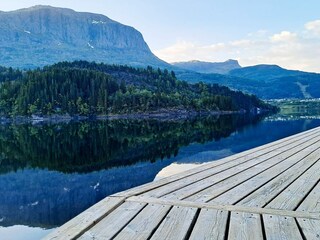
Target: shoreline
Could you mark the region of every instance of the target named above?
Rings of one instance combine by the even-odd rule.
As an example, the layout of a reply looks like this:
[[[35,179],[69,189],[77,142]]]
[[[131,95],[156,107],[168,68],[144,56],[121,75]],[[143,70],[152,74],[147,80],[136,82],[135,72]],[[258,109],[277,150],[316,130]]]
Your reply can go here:
[[[14,117],[0,116],[0,124],[19,124],[30,123],[34,124],[41,123],[59,123],[75,121],[94,120],[105,120],[128,119],[143,119],[166,120],[179,120],[191,118],[199,116],[214,116],[236,114],[246,114],[246,111],[206,111],[184,110],[168,110],[162,109],[162,110],[150,112],[142,113],[132,113],[118,114],[98,115],[88,116],[76,115],[72,116],[67,114],[61,115],[56,114],[52,115],[40,116],[36,115],[30,116],[16,116]]]

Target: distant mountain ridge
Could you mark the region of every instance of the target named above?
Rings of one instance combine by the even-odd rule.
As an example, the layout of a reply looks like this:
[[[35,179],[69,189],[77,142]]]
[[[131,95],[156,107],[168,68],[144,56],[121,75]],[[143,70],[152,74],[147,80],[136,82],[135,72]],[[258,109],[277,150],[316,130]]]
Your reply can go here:
[[[271,65],[261,64],[259,65],[258,65],[246,67],[239,69],[235,69],[231,70],[228,74],[232,76],[236,76],[239,77],[252,79],[259,80],[271,79],[283,77],[293,76],[297,76],[303,74],[305,74],[305,72],[294,70],[289,70],[279,67],[281,66],[275,65]]]
[[[189,70],[201,73],[211,73],[226,74],[228,73],[232,70],[241,68],[237,60],[234,60],[230,59],[224,62],[207,62],[195,60],[190,61],[186,62],[178,62],[172,63],[172,65],[188,70]]]
[[[34,7],[7,12],[0,12],[0,45],[1,49],[0,60],[0,65],[24,68],[33,68],[55,63],[61,61],[83,60],[121,64],[126,64],[136,66],[170,66],[155,56],[150,50],[143,38],[142,34],[132,27],[124,25],[112,20],[104,15],[98,14],[78,12],[70,9],[52,7],[39,5]]]
[[[209,74],[197,73],[196,72],[192,73],[188,72],[184,73],[178,73],[176,77],[192,82],[202,81],[209,83],[216,83],[230,87],[231,89],[235,89],[256,95],[260,98],[267,99],[296,98],[304,99],[305,98],[320,98],[320,74],[316,73],[312,73],[294,70],[288,70],[275,65],[258,65],[254,66],[244,67],[232,70],[227,74],[222,75],[214,73]]]

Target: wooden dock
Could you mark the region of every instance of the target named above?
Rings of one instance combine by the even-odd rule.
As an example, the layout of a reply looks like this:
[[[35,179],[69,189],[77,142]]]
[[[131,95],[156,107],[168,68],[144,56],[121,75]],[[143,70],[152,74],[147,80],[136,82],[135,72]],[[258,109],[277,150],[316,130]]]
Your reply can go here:
[[[110,196],[93,206],[47,236],[45,239],[86,239],[90,240],[105,239],[171,239],[175,240],[184,239],[251,239],[255,240],[264,239],[273,240],[286,239],[290,240],[299,239],[320,239],[320,127],[228,157],[224,159],[201,165],[197,168]]]

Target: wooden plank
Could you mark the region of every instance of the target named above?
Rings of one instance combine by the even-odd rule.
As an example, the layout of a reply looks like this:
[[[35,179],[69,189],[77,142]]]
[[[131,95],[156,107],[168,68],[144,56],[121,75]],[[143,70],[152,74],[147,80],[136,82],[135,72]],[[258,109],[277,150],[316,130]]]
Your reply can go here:
[[[304,200],[299,206],[298,209],[299,211],[314,212],[320,212],[320,178],[318,175],[319,181],[317,184]]]
[[[309,212],[295,211],[281,210],[265,208],[250,207],[238,205],[234,205],[214,203],[211,202],[207,203],[190,201],[182,200],[173,200],[160,198],[144,197],[138,196],[134,196],[127,199],[126,201],[131,202],[136,202],[150,204],[168,205],[173,206],[189,207],[196,208],[203,208],[220,210],[231,211],[243,212],[261,214],[266,214],[284,216],[292,217],[301,218],[315,219],[320,220],[320,212]]]
[[[114,237],[123,228],[146,206],[146,204],[130,202],[126,202],[117,208],[107,216],[98,223],[91,228],[87,230],[84,234],[77,238],[83,240],[102,239],[110,239]]]
[[[319,180],[320,165],[320,161],[319,161],[307,171],[274,199],[265,207],[276,209],[283,209],[292,210],[296,209],[301,202],[305,197],[311,190]]]
[[[228,212],[227,211],[212,209],[207,209],[203,208],[205,209],[201,209],[200,213],[193,229],[190,237],[189,240],[203,240],[207,239],[224,240],[226,236],[226,232],[228,216]]]
[[[215,183],[212,177],[209,182],[200,182],[182,189],[163,197],[168,198],[173,198],[186,199],[192,201],[196,201],[205,202],[210,200],[226,192],[230,189],[236,188],[237,189],[241,187],[247,181],[257,176],[261,177],[270,177],[269,173],[274,169],[279,169],[277,170],[281,172],[284,165],[289,165],[292,160],[292,156],[296,153],[290,151],[286,151],[270,159],[270,161],[261,162],[261,164],[259,164],[242,172],[237,173],[237,167],[235,170],[235,175],[228,176],[230,175],[223,176],[223,181]],[[310,147],[309,144],[316,143],[319,137],[316,139],[303,144],[299,144],[299,146],[294,147],[294,151],[296,152],[300,151],[303,156],[304,154],[303,149]],[[211,186],[207,187],[210,182],[213,182]],[[297,159],[293,159],[293,161],[297,162]],[[250,185],[251,183],[246,183],[246,185]],[[268,170],[268,174],[264,173]],[[221,175],[216,175],[217,178]],[[234,195],[233,198],[238,196]],[[239,192],[243,193],[242,190]],[[311,146],[315,147],[314,145]],[[231,200],[232,198],[228,199]]]
[[[202,187],[202,189],[211,186],[213,181],[211,177],[212,175],[214,180],[217,177],[213,175],[219,174],[225,177],[231,176],[228,171],[230,171],[233,173],[238,173],[248,168],[261,163],[284,152],[297,147],[315,137],[315,134],[310,136],[301,138],[292,143],[274,149],[270,149],[267,151],[261,151],[255,154],[251,154],[250,157],[246,157],[240,158],[236,160],[225,163],[227,164],[220,165],[205,171],[183,178],[178,181],[172,182],[149,191],[143,194],[143,196],[158,197],[168,194],[177,190],[181,188],[186,187],[192,184],[194,185],[189,188],[196,189],[194,184],[198,182],[197,185]],[[188,192],[190,190],[185,190]]]
[[[56,240],[75,239],[93,226],[100,221],[109,214],[116,208],[124,202],[124,198],[120,197],[121,198],[111,197],[107,197],[93,206],[86,210],[76,217],[66,223],[62,226],[45,237],[46,240],[52,239]]]
[[[236,204],[239,205],[261,207],[265,206],[271,200],[276,197],[289,185],[293,182],[308,169],[318,162],[320,155],[320,149],[317,150],[308,155],[295,165],[290,168],[273,179],[239,202]],[[320,169],[320,160],[317,169],[318,172]],[[295,198],[297,197],[291,194],[291,198]],[[281,200],[285,201],[286,199]]]
[[[118,240],[139,239],[148,239],[155,230],[160,223],[168,212],[172,206],[167,205],[149,204],[117,235],[114,239]]]
[[[187,236],[190,227],[195,218],[197,210],[196,208],[184,207],[174,206],[169,213],[165,218],[151,238],[151,239],[155,240],[156,239],[163,240],[167,239],[182,240]]]
[[[316,150],[319,146],[319,141],[318,143],[319,138],[316,138],[316,144],[310,143],[311,145],[298,152],[293,152],[293,154],[285,160],[261,173],[253,177],[239,185],[235,187],[221,195],[209,201],[221,202],[229,204],[233,204],[237,202],[265,184],[270,180],[276,177],[280,174],[286,171],[290,168],[295,164],[300,161],[308,154]],[[255,171],[254,167],[251,171]]]
[[[225,164],[230,161],[232,161],[245,157],[245,158],[256,157],[260,154],[264,154],[264,151],[269,151],[272,147],[272,151],[276,145],[282,146],[295,141],[311,136],[319,134],[320,130],[320,127],[313,129],[294,135],[284,138],[280,140],[263,145],[259,147],[242,152],[232,156],[227,157],[223,159],[209,163],[203,164],[196,168],[186,171],[183,173],[179,173],[163,179],[150,183],[145,184],[125,191],[123,191],[111,196],[118,196],[127,197],[137,195],[151,190],[181,179],[186,177],[200,172],[205,171],[220,165]]]
[[[279,216],[271,215],[263,215],[263,219],[265,230],[265,232],[267,240],[303,240],[303,239],[300,233],[297,225],[294,219],[295,218]]]
[[[320,239],[320,220],[305,219],[301,218],[297,218],[298,223],[302,231],[305,238],[308,239]]]
[[[229,231],[228,239],[239,240],[259,240],[259,239],[263,240],[263,232],[262,228],[260,215],[256,214],[240,212],[232,212],[231,215]]]

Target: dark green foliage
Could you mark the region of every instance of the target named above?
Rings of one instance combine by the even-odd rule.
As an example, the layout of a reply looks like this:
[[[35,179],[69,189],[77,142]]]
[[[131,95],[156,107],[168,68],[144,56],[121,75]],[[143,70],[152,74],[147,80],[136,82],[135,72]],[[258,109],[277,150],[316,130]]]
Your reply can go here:
[[[205,84],[201,82],[193,85],[177,80],[174,73],[167,70],[154,69],[150,66],[145,69],[125,66],[90,63],[85,61],[77,61],[72,63],[66,62],[60,63],[40,69],[29,71],[16,77],[17,81],[6,81],[1,85],[0,102],[0,114],[5,115],[30,115],[34,114],[41,115],[59,114],[82,115],[100,115],[157,111],[161,109],[184,109],[200,111],[222,110],[231,111],[243,109],[248,110],[257,107],[268,109],[272,109],[272,107],[264,103],[254,96],[244,94],[240,92],[232,91],[226,87],[222,87],[216,84]]]
[[[119,166],[129,165],[144,161],[154,161],[171,157],[177,155],[180,148],[194,142],[203,143],[227,137],[237,129],[241,129],[248,124],[258,123],[263,117],[247,115],[225,115],[223,116],[212,116],[204,118],[196,118],[179,121],[136,120],[123,119],[108,121],[87,121],[70,123],[35,125],[30,124],[16,125],[0,125],[0,162],[0,174],[27,168],[37,168],[46,169],[69,173],[74,172],[87,172]]]
[[[23,73],[19,70],[14,69],[10,67],[10,68],[1,67],[0,65],[0,83],[2,82],[14,80],[21,79],[23,75]]]

